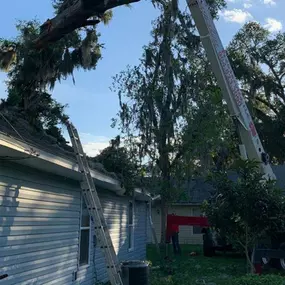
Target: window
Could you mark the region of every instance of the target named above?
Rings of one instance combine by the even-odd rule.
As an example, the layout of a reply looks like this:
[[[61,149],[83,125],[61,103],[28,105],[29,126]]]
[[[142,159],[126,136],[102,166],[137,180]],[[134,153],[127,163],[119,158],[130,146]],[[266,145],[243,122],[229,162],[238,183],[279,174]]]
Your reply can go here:
[[[134,209],[133,202],[130,201],[129,203],[128,214],[128,247],[129,251],[130,251],[134,249]]]
[[[202,230],[203,228],[199,226],[193,226],[193,234],[201,234],[202,232]],[[193,216],[201,216],[201,212],[200,208],[193,208]]]
[[[79,259],[79,266],[87,265],[89,264],[90,248],[90,217],[85,203],[83,199],[82,201],[81,208],[81,215],[80,234],[80,240]]]

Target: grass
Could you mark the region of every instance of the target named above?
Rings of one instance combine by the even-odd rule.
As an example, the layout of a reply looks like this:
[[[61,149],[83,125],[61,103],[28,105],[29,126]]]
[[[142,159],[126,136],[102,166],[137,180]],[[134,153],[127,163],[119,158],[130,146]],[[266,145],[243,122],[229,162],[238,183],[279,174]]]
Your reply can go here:
[[[244,258],[240,256],[231,254],[220,254],[211,258],[203,257],[202,247],[186,245],[182,246],[182,255],[177,257],[172,255],[172,248],[169,244],[169,260],[161,262],[154,246],[148,246],[147,255],[148,260],[151,261],[152,267],[160,266],[160,268],[155,270],[151,269],[151,285],[188,285],[192,284],[201,285],[236,285],[259,284],[266,285],[285,284],[283,277],[277,276],[267,275],[263,281],[257,276],[246,276],[246,262]],[[197,252],[198,256],[189,256],[192,251]],[[273,280],[278,279],[276,284]],[[270,279],[269,282],[265,280]]]

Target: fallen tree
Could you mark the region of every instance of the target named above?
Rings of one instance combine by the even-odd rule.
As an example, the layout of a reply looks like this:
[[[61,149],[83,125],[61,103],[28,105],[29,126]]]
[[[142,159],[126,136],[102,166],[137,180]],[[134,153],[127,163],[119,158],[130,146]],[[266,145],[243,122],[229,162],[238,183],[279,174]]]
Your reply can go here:
[[[139,0],[120,0],[122,1],[114,0],[65,0],[61,6],[59,10],[57,15],[51,19],[47,19],[47,20],[41,27],[40,35],[38,37],[34,42],[37,48],[41,48],[48,44],[56,41],[62,38],[67,34],[77,29],[89,26],[93,26],[99,23],[102,17],[106,11],[123,5],[127,5],[133,3],[141,1]]]

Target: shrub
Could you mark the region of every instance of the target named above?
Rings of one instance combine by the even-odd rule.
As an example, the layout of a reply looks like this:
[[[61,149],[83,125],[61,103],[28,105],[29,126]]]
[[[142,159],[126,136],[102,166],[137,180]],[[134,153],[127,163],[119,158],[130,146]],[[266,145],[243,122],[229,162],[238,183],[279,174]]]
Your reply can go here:
[[[277,275],[260,275],[262,276],[254,275],[245,275],[247,276],[240,277],[233,280],[230,284],[233,285],[285,285],[285,277],[284,277]]]

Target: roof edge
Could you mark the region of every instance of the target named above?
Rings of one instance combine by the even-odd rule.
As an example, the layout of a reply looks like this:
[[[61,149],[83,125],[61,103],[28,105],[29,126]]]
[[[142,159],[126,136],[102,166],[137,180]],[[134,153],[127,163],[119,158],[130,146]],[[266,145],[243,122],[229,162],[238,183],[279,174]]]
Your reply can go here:
[[[33,168],[41,170],[45,172],[50,172],[62,176],[68,177],[74,180],[79,181],[81,180],[81,176],[78,165],[75,161],[69,160],[40,149],[18,139],[7,135],[0,132],[0,143],[1,153],[7,154],[7,156],[23,158],[22,160],[17,160],[17,163],[20,164],[29,166]],[[125,189],[121,187],[121,183],[117,180],[107,175],[102,173],[97,170],[91,169],[91,174],[97,185],[103,187],[108,190],[112,191],[121,196],[125,194]]]

